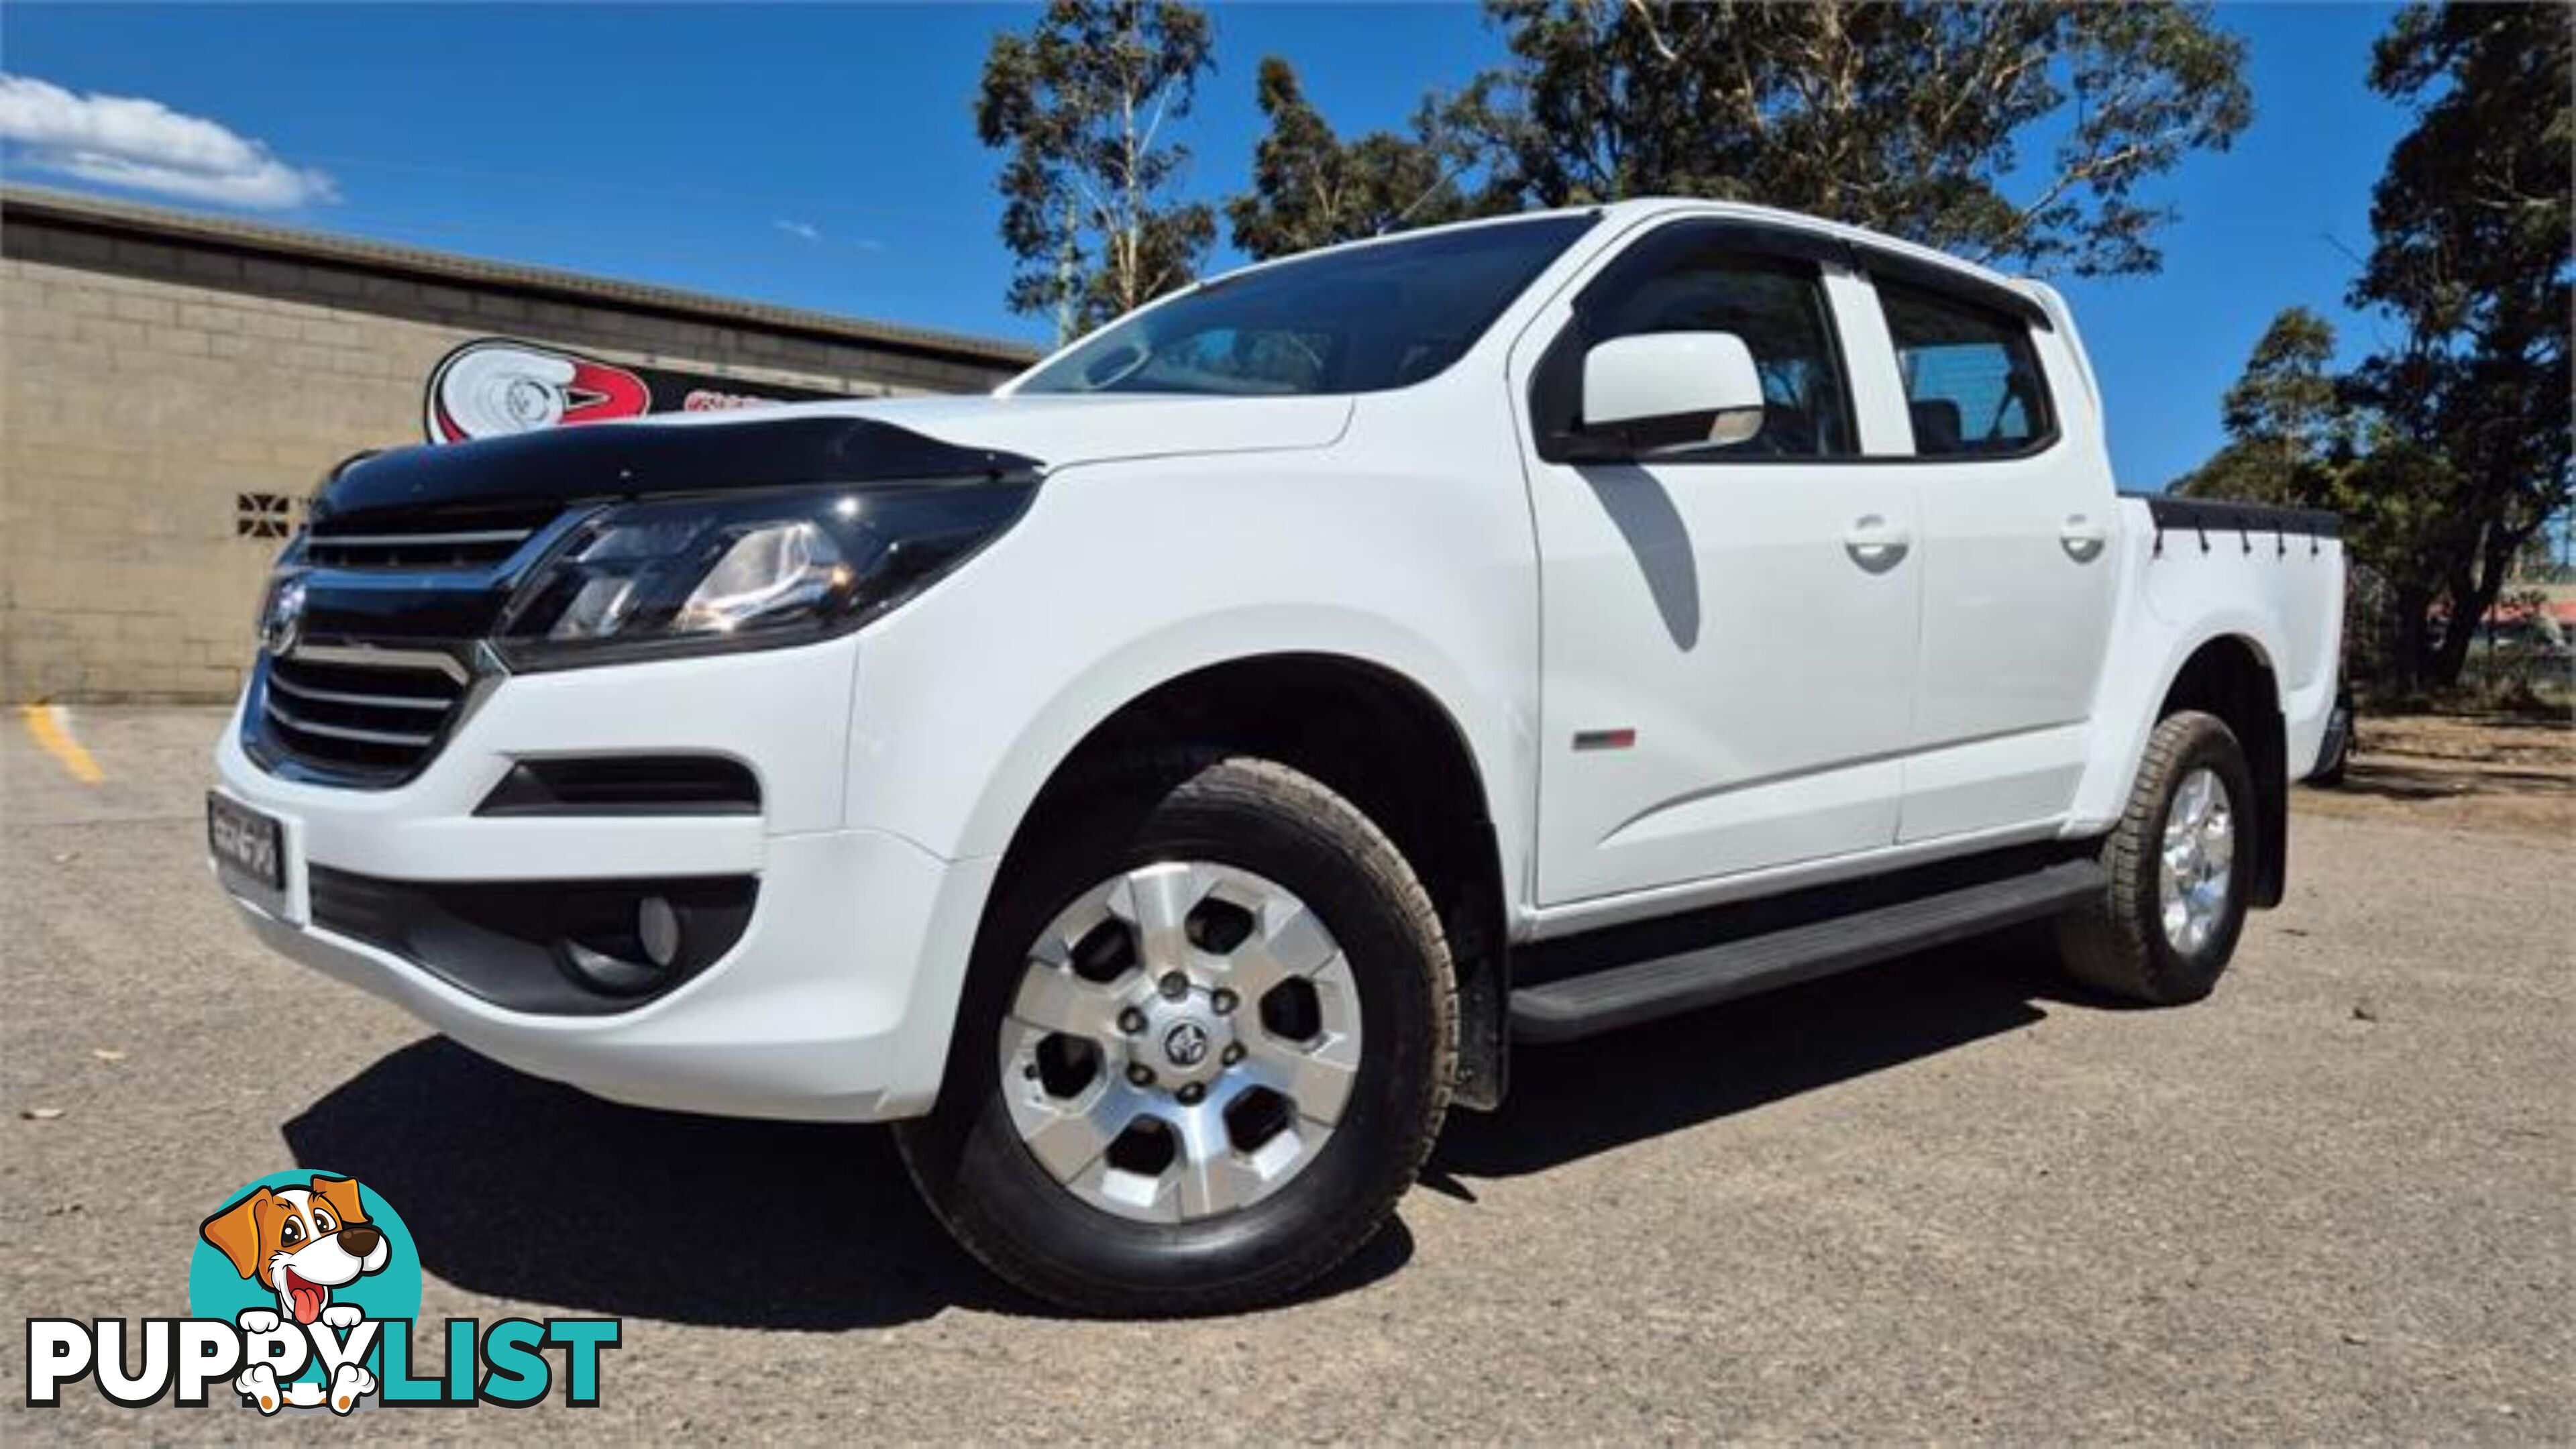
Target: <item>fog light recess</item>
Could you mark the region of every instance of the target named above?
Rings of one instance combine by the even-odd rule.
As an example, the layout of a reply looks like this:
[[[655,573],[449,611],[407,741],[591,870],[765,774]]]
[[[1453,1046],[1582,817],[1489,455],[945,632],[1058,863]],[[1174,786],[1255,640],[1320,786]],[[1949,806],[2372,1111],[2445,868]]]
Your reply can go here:
[[[636,924],[637,936],[646,956],[656,969],[668,969],[678,957],[682,942],[682,927],[677,913],[667,898],[657,894],[648,896],[639,904]]]
[[[680,960],[685,942],[685,928],[679,911],[665,895],[651,892],[637,901],[627,939],[602,940],[595,936],[589,941],[568,937],[563,942],[565,956],[576,973],[597,990],[616,995],[636,995],[664,987],[673,967]]]
[[[715,964],[742,941],[757,897],[757,879],[750,876],[416,883],[377,879],[316,865],[310,872],[314,921],[321,927],[388,950],[491,1004],[517,1012],[598,1016],[631,1010]]]
[[[655,989],[665,974],[665,967],[635,962],[598,951],[578,941],[567,939],[563,944],[566,958],[574,970],[593,988],[611,995],[636,995]]]

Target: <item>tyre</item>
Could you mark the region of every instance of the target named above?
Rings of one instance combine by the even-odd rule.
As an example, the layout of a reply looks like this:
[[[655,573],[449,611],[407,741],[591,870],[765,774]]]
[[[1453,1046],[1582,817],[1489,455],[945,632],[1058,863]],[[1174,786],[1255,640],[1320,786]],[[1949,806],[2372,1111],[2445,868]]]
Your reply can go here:
[[[980,929],[939,1102],[930,1116],[897,1128],[903,1159],[931,1208],[964,1247],[1003,1278],[1057,1305],[1088,1314],[1156,1316],[1236,1311],[1283,1298],[1327,1272],[1377,1233],[1433,1145],[1447,1105],[1456,1051],[1455,988],[1448,950],[1430,899],[1390,840],[1353,805],[1314,779],[1270,760],[1200,754],[1137,760],[1043,812],[1013,849]]]
[[[2311,785],[2326,788],[2339,788],[2346,779],[2355,725],[2354,707],[2348,696],[2339,696],[2330,715],[2322,757],[2305,782]]]
[[[2158,723],[2150,738],[2125,814],[2101,848],[2109,886],[2096,902],[2059,918],[2060,953],[2074,978],[2103,992],[2148,1004],[2175,1005],[2207,997],[2224,971],[2242,931],[2253,874],[2250,833],[2257,819],[2252,776],[2239,740],[2221,720],[2204,712],[2180,712]]]

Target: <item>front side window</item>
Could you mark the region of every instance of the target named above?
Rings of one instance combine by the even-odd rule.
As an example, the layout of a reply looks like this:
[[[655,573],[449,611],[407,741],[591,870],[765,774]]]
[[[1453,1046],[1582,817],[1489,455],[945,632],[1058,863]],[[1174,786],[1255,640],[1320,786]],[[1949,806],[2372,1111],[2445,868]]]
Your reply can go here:
[[[1877,288],[1898,359],[1917,456],[1969,456],[2022,453],[2044,441],[2054,429],[2049,397],[2027,324],[2007,314],[1926,291],[1883,283]]]
[[[1711,244],[1699,228],[1681,225],[1649,237],[1625,255],[1579,299],[1577,328],[1584,348],[1624,336],[1674,332],[1725,332],[1743,339],[1762,380],[1765,406],[1761,429],[1744,442],[1698,449],[1691,455],[1706,460],[1849,457],[1858,451],[1831,321],[1818,267],[1811,262],[1732,251]]]
[[[1557,215],[1447,230],[1367,246],[1335,250],[1215,280],[1196,291],[1126,317],[1030,376],[1017,387],[1019,393],[1184,393],[1238,396],[1355,393],[1403,387],[1430,378],[1453,364],[1537,275],[1595,222],[1587,215]]]
[[[1329,331],[1283,327],[1213,327],[1195,333],[1155,352],[1114,390],[1291,395],[1325,392],[1336,339]]]

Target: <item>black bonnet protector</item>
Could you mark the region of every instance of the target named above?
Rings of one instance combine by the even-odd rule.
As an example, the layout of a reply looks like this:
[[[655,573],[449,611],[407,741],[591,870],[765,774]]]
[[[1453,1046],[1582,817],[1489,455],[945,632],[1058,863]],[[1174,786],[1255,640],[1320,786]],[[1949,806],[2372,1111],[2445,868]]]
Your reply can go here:
[[[1032,481],[1044,467],[1038,460],[1006,452],[953,445],[880,419],[844,416],[801,416],[707,424],[586,424],[456,444],[415,446],[368,456],[345,465],[314,499],[311,519],[324,532],[363,532],[379,523],[415,526],[442,516],[554,508],[580,503],[797,485]]]
[[[414,536],[492,529],[529,534],[542,547],[547,525],[569,512],[641,498],[796,487],[1029,485],[1043,469],[1037,459],[951,445],[894,424],[870,418],[808,415],[707,424],[587,424],[458,444],[416,446],[364,457],[345,465],[314,499],[308,545],[326,548],[338,540]],[[456,567],[342,567],[305,560],[304,639],[312,643],[428,644],[461,656],[494,626],[529,560],[523,550],[509,559]]]

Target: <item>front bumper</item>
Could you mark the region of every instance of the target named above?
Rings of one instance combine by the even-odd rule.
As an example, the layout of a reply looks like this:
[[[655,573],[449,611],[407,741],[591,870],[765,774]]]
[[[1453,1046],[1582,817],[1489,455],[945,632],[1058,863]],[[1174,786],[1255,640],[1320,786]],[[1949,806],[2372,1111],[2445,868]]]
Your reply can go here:
[[[237,718],[216,750],[221,791],[284,822],[288,876],[282,900],[233,899],[259,937],[281,952],[393,1002],[472,1049],[528,1072],[638,1105],[724,1114],[823,1120],[869,1120],[918,1115],[936,1098],[956,995],[994,861],[948,861],[890,832],[845,826],[842,818],[856,644],[846,639],[807,648],[512,678],[493,690],[414,780],[376,792],[295,783],[264,772],[243,750]],[[665,994],[609,1014],[561,1015],[504,1009],[383,948],[313,923],[311,866],[406,882],[502,882],[753,875],[760,885],[748,925],[725,955]],[[713,752],[741,759],[761,781],[759,816],[480,817],[474,808],[515,764],[528,757]]]

